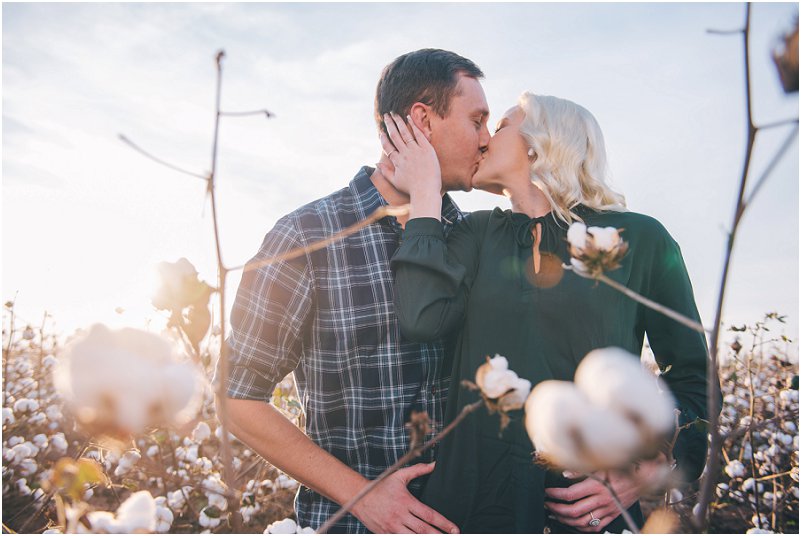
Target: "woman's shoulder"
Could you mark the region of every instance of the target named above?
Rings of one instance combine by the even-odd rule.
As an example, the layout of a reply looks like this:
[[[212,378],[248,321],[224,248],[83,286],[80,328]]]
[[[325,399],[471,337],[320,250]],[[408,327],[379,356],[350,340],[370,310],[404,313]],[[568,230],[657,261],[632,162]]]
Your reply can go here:
[[[508,218],[508,214],[512,214],[510,210],[505,211],[498,207],[491,209],[481,210],[470,212],[465,214],[460,223],[469,227],[477,229],[481,228],[484,229],[488,226],[497,224],[500,220]]]
[[[651,240],[659,239],[673,241],[672,237],[662,223],[654,217],[641,213],[630,211],[605,211],[592,214],[585,219],[588,226],[601,226],[605,227],[609,226],[623,229],[623,234]]]

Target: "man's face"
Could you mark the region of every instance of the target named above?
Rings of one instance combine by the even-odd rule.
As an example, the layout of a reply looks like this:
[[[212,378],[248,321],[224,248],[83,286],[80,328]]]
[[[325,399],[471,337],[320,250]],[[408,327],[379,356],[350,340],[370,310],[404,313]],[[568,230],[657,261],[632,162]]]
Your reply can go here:
[[[470,191],[472,187],[472,178],[478,168],[482,153],[490,139],[487,123],[489,112],[483,88],[477,79],[460,74],[456,93],[451,101],[448,114],[442,118],[433,113],[430,124],[431,132],[430,141],[436,152],[440,163],[443,189],[447,191],[457,190]]]

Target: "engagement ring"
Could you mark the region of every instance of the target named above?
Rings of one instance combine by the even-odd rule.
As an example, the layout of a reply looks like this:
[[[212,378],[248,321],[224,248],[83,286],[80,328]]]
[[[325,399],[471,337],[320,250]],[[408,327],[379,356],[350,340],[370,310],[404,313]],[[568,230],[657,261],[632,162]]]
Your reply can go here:
[[[591,519],[588,524],[588,525],[592,527],[596,527],[600,525],[601,521],[600,519],[595,517],[592,511],[588,514],[590,515]]]

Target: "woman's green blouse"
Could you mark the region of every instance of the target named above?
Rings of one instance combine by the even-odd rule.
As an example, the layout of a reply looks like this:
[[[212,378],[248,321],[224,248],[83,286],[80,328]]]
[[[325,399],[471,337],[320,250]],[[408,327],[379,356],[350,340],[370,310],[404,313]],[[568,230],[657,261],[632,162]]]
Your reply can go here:
[[[638,303],[611,287],[566,270],[558,284],[546,289],[531,284],[533,229],[538,222],[542,224],[540,251],[554,253],[562,263],[569,264],[567,225],[550,214],[539,218],[497,209],[472,213],[459,222],[445,240],[439,220],[421,217],[407,222],[401,245],[391,261],[396,280],[395,302],[402,332],[407,338],[418,341],[451,336],[454,343],[451,386],[446,411],[446,422],[453,420],[463,406],[478,400],[478,394],[459,385],[462,379],[474,381],[476,371],[488,356],[503,355],[517,374],[535,384],[550,379],[572,381],[579,362],[593,349],[616,346],[640,356],[645,335],[681,412],[681,424],[706,417],[707,348],[704,336]],[[691,285],[678,245],[656,219],[632,212],[599,212],[580,206],[573,210],[588,226],[617,227],[630,247],[619,268],[605,275],[631,289],[698,322],[699,318]],[[429,479],[429,493],[448,493],[462,508],[476,500],[483,468],[493,467],[492,452],[520,453],[527,462],[534,449],[523,427],[522,411],[515,413],[507,430],[499,434],[499,417],[481,410],[467,418],[439,447],[436,469]],[[707,437],[701,426],[689,426],[681,432],[673,453],[686,480],[696,479],[704,467]],[[542,479],[540,473],[521,466],[511,472],[514,479]],[[520,485],[543,486],[542,480]],[[500,442],[501,449],[486,446]]]

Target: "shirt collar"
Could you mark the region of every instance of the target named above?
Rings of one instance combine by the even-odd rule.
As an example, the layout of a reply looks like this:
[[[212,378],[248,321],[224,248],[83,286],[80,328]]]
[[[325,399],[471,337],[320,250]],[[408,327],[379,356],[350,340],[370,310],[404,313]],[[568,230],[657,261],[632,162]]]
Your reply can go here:
[[[375,187],[370,178],[375,169],[369,166],[363,166],[351,181],[349,186],[353,194],[360,219],[365,219],[379,208],[389,205]],[[443,222],[448,228],[462,219],[464,215],[449,194],[444,194],[443,199],[442,210],[441,214]],[[400,226],[393,216],[384,218],[393,228],[400,232]]]

